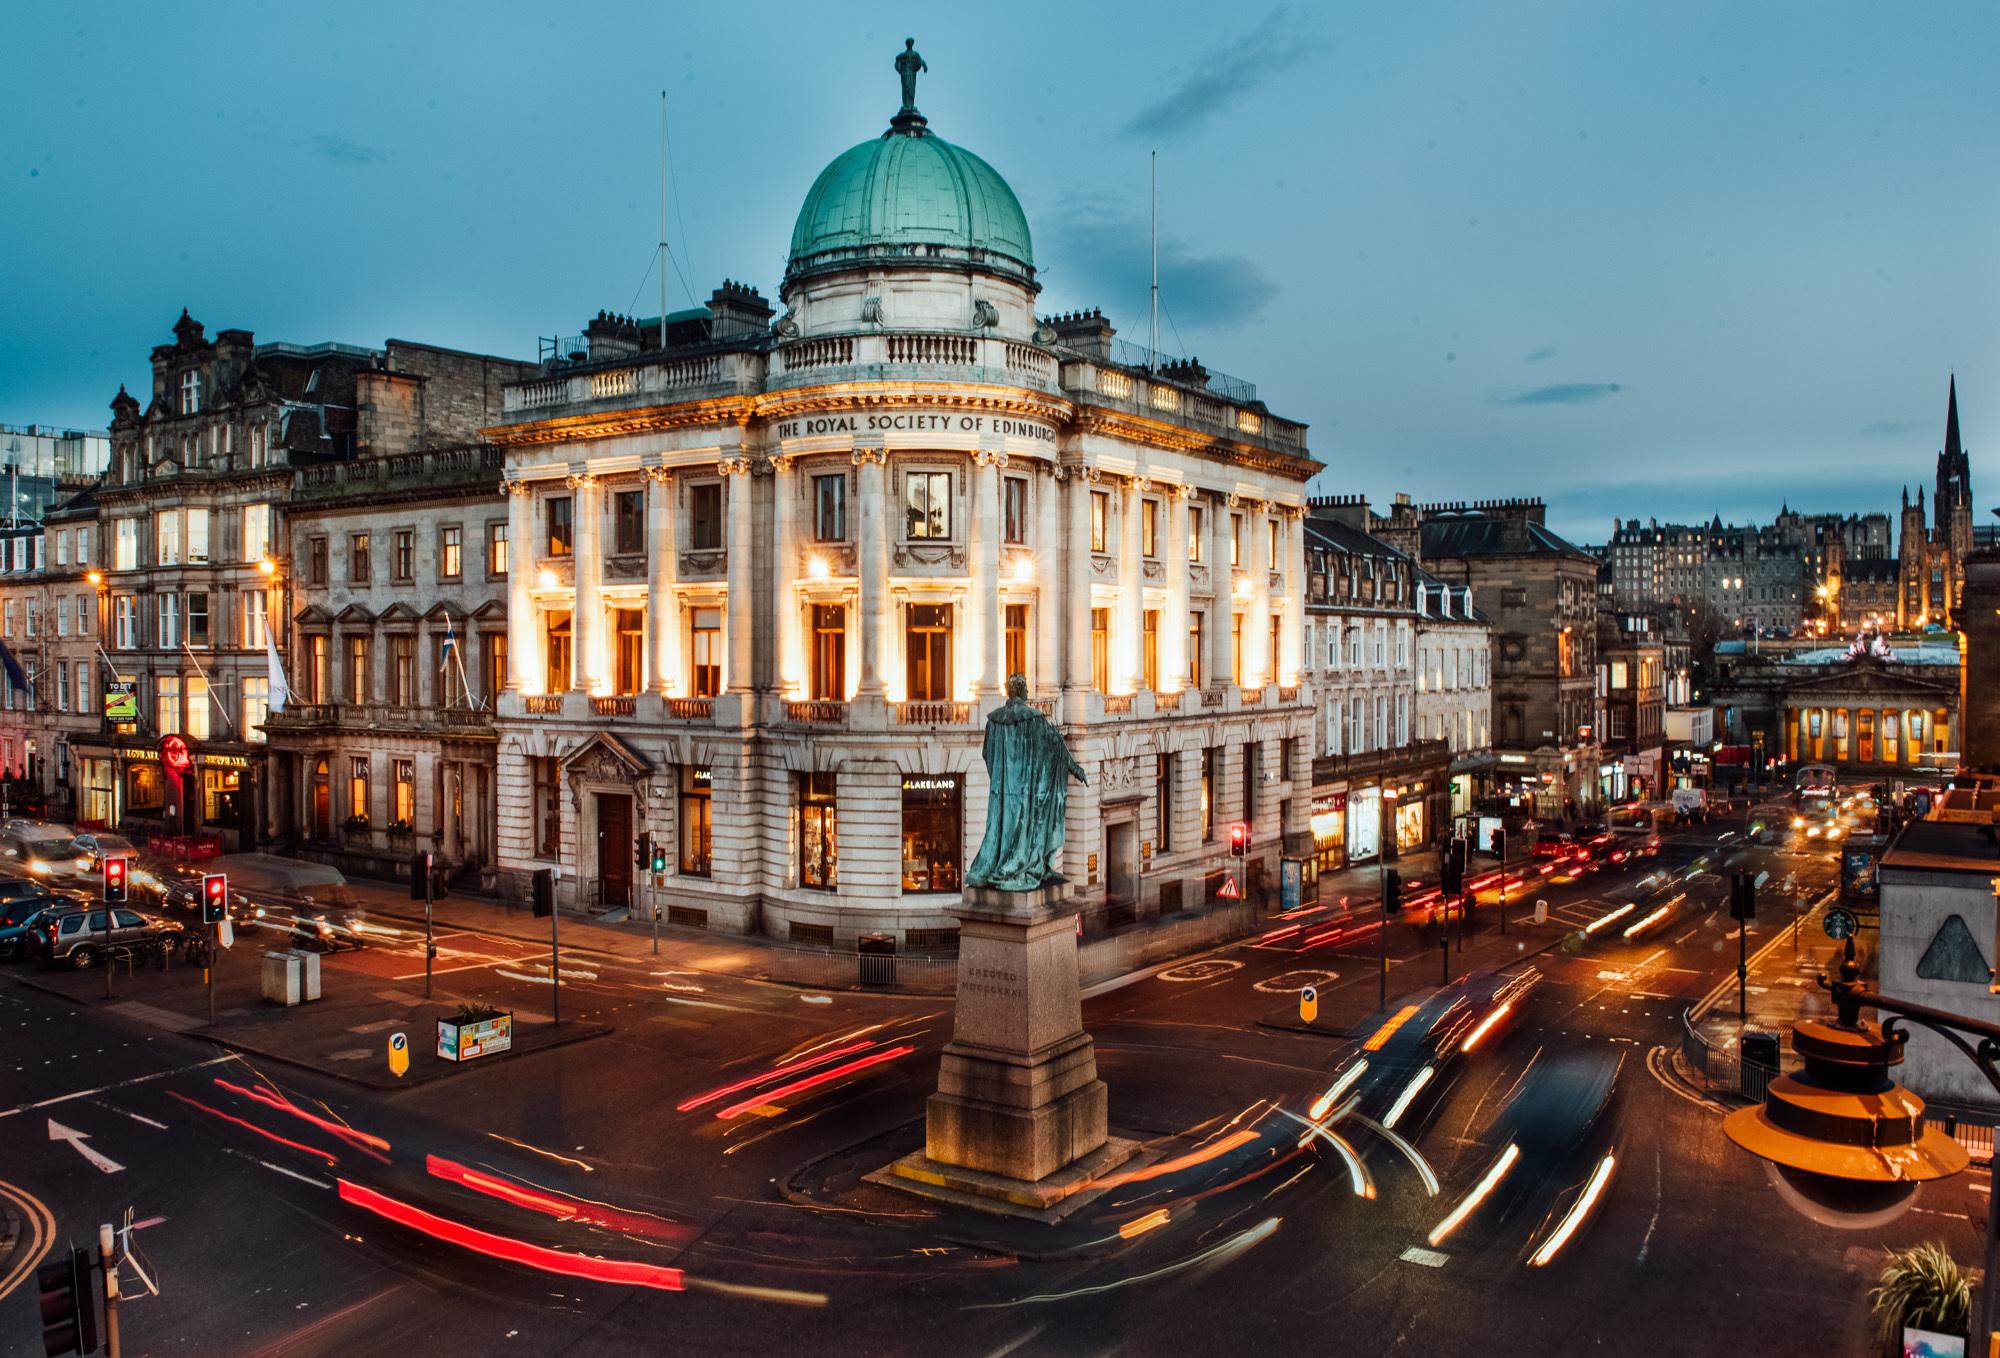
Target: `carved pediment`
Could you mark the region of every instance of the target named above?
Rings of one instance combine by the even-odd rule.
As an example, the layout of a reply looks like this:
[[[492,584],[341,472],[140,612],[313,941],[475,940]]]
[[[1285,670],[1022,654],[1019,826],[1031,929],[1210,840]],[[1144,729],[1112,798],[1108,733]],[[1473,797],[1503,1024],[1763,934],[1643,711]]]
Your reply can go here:
[[[1115,572],[1116,564],[1115,559],[1107,555],[1094,555],[1092,559],[1092,571],[1094,575],[1102,577],[1111,577]]]
[[[574,788],[585,782],[626,784],[649,776],[652,770],[650,762],[624,742],[611,734],[600,732],[587,740],[561,760],[566,780]]]

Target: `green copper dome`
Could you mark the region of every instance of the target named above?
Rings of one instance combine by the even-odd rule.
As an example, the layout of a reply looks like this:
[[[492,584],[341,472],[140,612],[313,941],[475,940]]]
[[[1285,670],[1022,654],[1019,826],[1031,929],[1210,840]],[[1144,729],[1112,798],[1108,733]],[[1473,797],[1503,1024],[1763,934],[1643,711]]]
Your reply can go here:
[[[891,132],[843,152],[822,171],[806,197],[794,229],[786,280],[811,274],[882,262],[964,263],[1032,283],[1033,259],[1029,227],[1016,196],[1001,176],[981,158],[923,129],[921,118],[900,117]]]

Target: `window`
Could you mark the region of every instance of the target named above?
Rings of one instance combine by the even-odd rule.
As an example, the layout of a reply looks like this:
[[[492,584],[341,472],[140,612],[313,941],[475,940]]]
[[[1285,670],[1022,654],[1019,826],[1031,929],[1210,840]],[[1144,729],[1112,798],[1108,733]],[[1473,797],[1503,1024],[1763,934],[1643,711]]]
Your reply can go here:
[[[906,653],[907,700],[912,701],[943,701],[951,698],[952,606],[948,604],[909,604],[907,614]]]
[[[254,563],[269,555],[269,539],[271,516],[270,506],[264,502],[243,506],[241,513],[243,553],[242,559],[246,562]]]
[[[800,863],[800,885],[807,888],[831,891],[837,889],[837,812],[836,775],[829,773],[800,773],[798,777]]]
[[[1029,650],[1029,607],[1025,604],[1006,604],[1004,614],[1004,651],[1006,676],[1019,675],[1030,677]]]
[[[1242,749],[1241,819],[1254,827],[1258,818],[1256,805],[1261,775],[1261,745],[1254,743],[1245,743]]]
[[[690,609],[691,646],[690,651],[692,697],[713,697],[722,692],[723,655],[722,626],[722,609],[710,607]]]
[[[1625,690],[1629,685],[1629,671],[1627,661],[1610,661],[1610,687],[1614,690]]]
[[[328,582],[328,539],[323,536],[317,536],[310,539],[308,546],[308,580],[310,584],[323,585]]]
[[[161,735],[178,732],[181,727],[181,689],[179,675],[161,675],[155,677],[155,733]]]
[[[39,605],[37,600],[30,598],[25,601],[25,637],[30,640],[34,639],[37,635],[38,629]]]
[[[1874,762],[1875,756],[1875,711],[1871,709],[1861,709],[1856,714],[1857,748],[1857,761],[1864,763]]]
[[[938,540],[951,538],[951,501],[952,479],[950,472],[907,472],[906,479],[906,538],[913,540]]]
[[[118,596],[115,607],[116,627],[116,646],[122,650],[131,650],[137,647],[137,600],[132,596]]]
[[[706,877],[711,876],[712,834],[712,776],[710,767],[683,765],[680,769],[680,843],[679,872],[684,875]]]
[[[1150,690],[1158,691],[1159,685],[1159,610],[1145,610],[1142,614],[1142,639],[1141,674],[1142,686]]]
[[[813,483],[815,539],[822,542],[841,542],[846,540],[845,506],[847,478],[844,473],[814,476]]]
[[[246,590],[240,597],[242,646],[246,649],[263,649],[267,646],[268,604],[268,593],[263,590]]]
[[[455,631],[433,639],[433,654],[430,658],[430,672],[438,676],[438,704],[448,708],[471,707],[468,691],[468,678],[462,654],[462,641]]]
[[[1188,648],[1188,683],[1191,688],[1201,689],[1204,679],[1204,645],[1205,615],[1200,611],[1192,611],[1190,617]]]
[[[638,555],[646,551],[644,490],[621,490],[613,495],[613,551],[615,555]]]
[[[1188,558],[1191,563],[1200,563],[1203,558],[1203,530],[1204,510],[1199,506],[1190,506],[1188,510],[1189,520]]]
[[[1282,653],[1282,618],[1275,613],[1270,619],[1269,641],[1265,669],[1261,677],[1265,683],[1277,682],[1279,659]]]
[[[414,575],[414,531],[407,529],[394,531],[392,542],[392,577],[399,582],[411,582]]]
[[[198,675],[187,678],[187,735],[198,740],[207,740],[210,734],[210,692],[208,680],[204,677]]]
[[[415,659],[415,637],[408,635],[392,635],[389,640],[389,703],[394,706],[403,707],[415,706],[417,702]]]
[[[1003,480],[1003,537],[1005,542],[1011,544],[1026,544],[1028,537],[1028,481],[1018,477],[1008,477]]]
[[[844,701],[846,697],[845,648],[845,606],[838,604],[813,604],[810,615],[812,640],[809,696],[816,701]]]
[[[535,857],[546,860],[558,859],[561,848],[561,778],[559,760],[553,756],[531,756],[529,760],[531,773],[532,805]]]
[[[68,712],[70,705],[70,694],[69,673],[66,666],[58,665],[56,669],[57,685],[57,712]]]
[[[207,648],[211,644],[209,606],[209,594],[205,591],[191,591],[187,596],[187,639],[191,647]]]
[[[483,692],[489,702],[495,700],[508,681],[507,668],[507,632],[503,629],[494,629],[481,632]]]
[[[350,759],[350,770],[349,814],[351,819],[365,823],[370,817],[370,789],[371,759],[367,755]]]
[[[1243,514],[1233,512],[1230,517],[1230,566],[1239,568],[1243,563]]]
[[[1108,550],[1108,530],[1109,496],[1106,491],[1090,491],[1089,516],[1090,550],[1102,554]]]
[[[266,430],[262,424],[251,425],[250,434],[250,466],[255,467],[264,465],[266,458]]]
[[[624,696],[638,695],[644,687],[645,665],[645,615],[642,609],[616,609],[613,613],[613,627],[615,651],[614,693]]]
[[[571,614],[565,611],[549,612],[545,620],[546,693],[557,694],[568,691],[572,686],[572,635]]]
[[[546,556],[567,556],[573,552],[573,500],[569,497],[552,497],[547,500],[547,514],[548,536]]]
[[[268,716],[269,706],[269,680],[267,676],[246,676],[241,679],[242,737],[246,741],[262,743],[267,739],[261,728]]]
[[[1099,693],[1109,693],[1110,608],[1093,608],[1090,613],[1091,631],[1091,665],[1092,687]]]
[[[1215,795],[1218,790],[1220,774],[1220,747],[1208,747],[1203,752],[1200,793],[1201,838],[1204,843],[1213,842],[1215,826]]]
[[[57,597],[57,615],[56,620],[58,637],[68,637],[70,630],[70,598],[66,594]]]
[[[171,593],[157,597],[157,644],[159,648],[170,650],[177,649],[179,644],[178,610],[179,598]]]
[[[415,799],[415,764],[413,760],[399,759],[393,761],[393,795],[392,824],[410,826],[414,825]]]
[[[1267,522],[1267,564],[1275,570],[1282,556],[1280,545],[1280,527],[1277,520],[1270,518]]]
[[[509,570],[508,547],[508,525],[504,522],[490,522],[487,526],[487,570],[490,577],[505,577]]]
[[[79,593],[76,597],[75,617],[76,621],[76,633],[79,637],[92,635],[91,620],[95,601],[92,595]]]
[[[908,893],[959,891],[961,887],[962,817],[962,786],[958,776],[914,775],[902,779],[902,890]]]
[[[1340,755],[1343,751],[1343,734],[1342,703],[1339,699],[1329,700],[1325,719],[1326,753],[1330,755]]]
[[[1160,753],[1155,756],[1155,851],[1157,855],[1171,852],[1172,838],[1173,775],[1175,756],[1170,753]]]
[[[195,371],[189,371],[182,374],[180,413],[184,416],[199,413],[202,388],[202,379],[200,373]]]
[[[1160,502],[1153,500],[1144,500],[1141,504],[1141,556],[1151,559],[1157,556],[1159,517]]]
[[[1231,626],[1231,682],[1240,687],[1244,681],[1244,651],[1243,636],[1244,614],[1233,611]]]
[[[331,649],[329,637],[323,634],[311,636],[308,640],[309,661],[307,670],[308,700],[315,703],[326,703],[332,701]]]
[[[79,566],[89,565],[90,560],[90,552],[91,530],[87,528],[78,528],[75,534],[75,564]]]
[[[370,672],[370,639],[365,636],[348,636],[346,690],[347,701],[354,703],[366,703],[371,700],[372,686]]]
[[[1341,665],[1341,624],[1337,618],[1329,618],[1326,622],[1326,664],[1328,669],[1339,669]]]
[[[209,511],[205,508],[188,508],[186,512],[186,559],[191,563],[205,563],[210,559],[209,542]]]
[[[156,511],[155,521],[156,565],[174,565],[180,563],[180,539],[179,535],[180,515],[178,510]]]
[[[368,584],[372,578],[371,541],[369,533],[349,534],[349,579],[351,583]]]
[[[720,482],[705,482],[692,485],[689,490],[690,549],[699,551],[718,550],[723,544],[722,499],[723,489]]]
[[[68,564],[68,551],[71,534],[69,529],[60,529],[55,535],[55,565],[62,566]]]

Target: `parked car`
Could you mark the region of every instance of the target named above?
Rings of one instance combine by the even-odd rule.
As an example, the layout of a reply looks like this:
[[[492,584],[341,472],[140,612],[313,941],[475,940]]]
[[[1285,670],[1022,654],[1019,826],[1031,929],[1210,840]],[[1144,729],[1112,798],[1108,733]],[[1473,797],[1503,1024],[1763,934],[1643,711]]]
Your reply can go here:
[[[0,958],[17,959],[26,954],[31,936],[48,918],[77,908],[77,902],[45,892],[41,896],[23,898],[0,905]]]
[[[147,919],[131,909],[113,908],[109,936],[106,931],[106,914],[103,909],[75,910],[45,916],[31,936],[37,956],[43,963],[85,969],[101,959],[106,947],[128,946],[183,933],[179,926]]]
[[[0,877],[0,904],[10,904],[17,901],[30,901],[43,904],[54,898],[56,893],[45,883],[35,878]]]

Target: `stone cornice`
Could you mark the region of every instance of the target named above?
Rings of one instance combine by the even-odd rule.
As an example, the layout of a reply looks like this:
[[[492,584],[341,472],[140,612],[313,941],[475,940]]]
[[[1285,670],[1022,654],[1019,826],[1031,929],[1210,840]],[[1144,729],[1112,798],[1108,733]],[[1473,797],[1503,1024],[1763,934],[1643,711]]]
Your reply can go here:
[[[1069,427],[1069,432],[1098,434],[1168,450],[1200,454],[1231,465],[1276,474],[1304,483],[1325,465],[1310,458],[1281,453],[1214,436],[1186,426],[1100,407],[1081,407]]]

